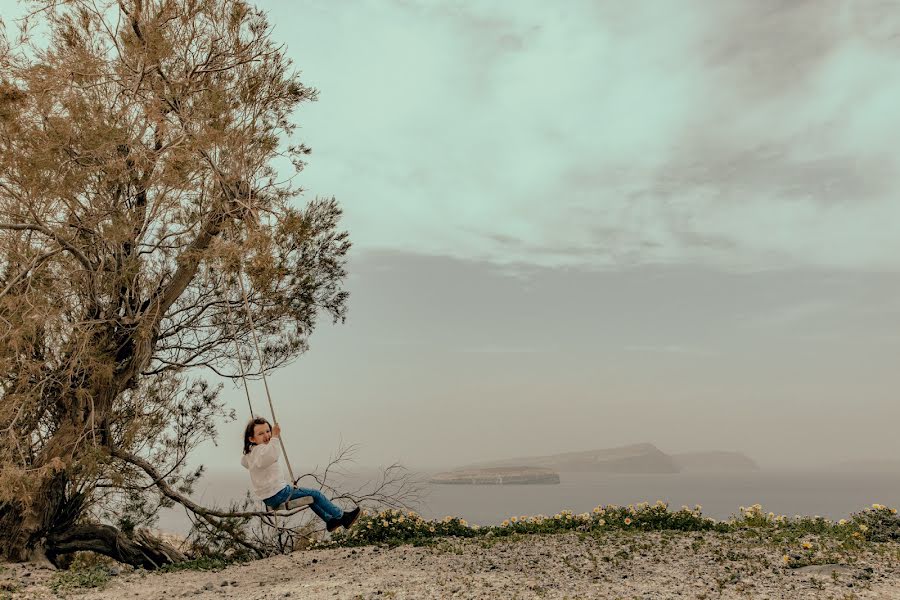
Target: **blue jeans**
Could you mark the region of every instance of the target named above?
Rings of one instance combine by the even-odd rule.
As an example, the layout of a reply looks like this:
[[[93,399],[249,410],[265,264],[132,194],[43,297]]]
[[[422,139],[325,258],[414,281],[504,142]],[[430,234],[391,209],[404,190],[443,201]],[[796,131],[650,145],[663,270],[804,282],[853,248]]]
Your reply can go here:
[[[310,507],[317,516],[327,523],[330,520],[339,518],[343,516],[343,510],[332,502],[323,494],[319,490],[307,488],[296,488],[290,485],[286,485],[281,491],[268,498],[264,499],[264,503],[271,508],[277,508],[280,504],[301,497],[310,496],[314,499]]]

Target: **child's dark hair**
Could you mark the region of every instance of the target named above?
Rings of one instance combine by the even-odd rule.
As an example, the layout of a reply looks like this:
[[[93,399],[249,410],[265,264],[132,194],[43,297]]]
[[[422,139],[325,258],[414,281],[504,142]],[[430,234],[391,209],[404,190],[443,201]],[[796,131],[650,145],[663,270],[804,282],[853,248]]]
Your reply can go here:
[[[255,417],[249,421],[245,429],[243,447],[243,454],[247,454],[250,453],[251,449],[254,444],[249,440],[254,434],[256,425],[269,425],[271,430],[271,426],[267,419],[260,417]]]

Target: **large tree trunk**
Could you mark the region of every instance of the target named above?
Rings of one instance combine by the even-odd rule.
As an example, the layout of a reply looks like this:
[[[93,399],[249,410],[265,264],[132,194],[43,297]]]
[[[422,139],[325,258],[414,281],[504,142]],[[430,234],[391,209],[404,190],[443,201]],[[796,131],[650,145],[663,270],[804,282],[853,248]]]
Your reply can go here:
[[[186,560],[183,552],[139,529],[131,536],[127,536],[111,525],[76,523],[83,511],[83,497],[78,493],[67,495],[68,479],[63,471],[59,471],[41,484],[40,490],[29,499],[29,506],[24,502],[0,502],[0,556],[14,562],[42,562],[47,559],[57,567],[67,567],[67,555],[77,551],[87,550],[103,554],[121,562],[148,569],[154,569],[166,564]]]
[[[149,534],[143,530],[137,530],[131,538],[112,526],[100,524],[79,524],[71,527],[60,533],[49,536],[47,540],[46,557],[57,566],[61,566],[64,555],[76,551],[91,551],[105,555],[123,563],[151,570],[172,563],[187,560],[186,555],[166,542]]]
[[[44,541],[48,532],[70,526],[80,509],[81,497],[67,498],[66,493],[67,478],[63,472],[57,472],[42,483],[38,492],[29,499],[30,506],[26,506],[25,501],[0,503],[0,542],[0,555],[15,562],[25,561],[40,558],[43,554]]]

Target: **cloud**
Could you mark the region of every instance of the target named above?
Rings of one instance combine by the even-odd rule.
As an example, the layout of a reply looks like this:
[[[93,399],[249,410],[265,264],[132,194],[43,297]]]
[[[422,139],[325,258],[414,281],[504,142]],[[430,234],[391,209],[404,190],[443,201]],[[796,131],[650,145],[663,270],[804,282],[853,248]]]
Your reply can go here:
[[[853,2],[824,2],[721,2],[712,9],[681,3],[519,3],[482,5],[412,2],[319,5],[296,24],[276,5],[276,33],[292,27],[296,40],[285,39],[310,83],[322,89],[321,101],[301,114],[303,136],[316,150],[303,180],[311,193],[336,194],[347,210],[347,223],[360,250],[396,250],[512,264],[606,268],[639,264],[702,264],[737,270],[805,266],[891,270],[900,266],[900,240],[884,226],[900,217],[893,144],[900,122],[894,108],[900,98],[900,60],[884,26],[873,33],[873,9]]]

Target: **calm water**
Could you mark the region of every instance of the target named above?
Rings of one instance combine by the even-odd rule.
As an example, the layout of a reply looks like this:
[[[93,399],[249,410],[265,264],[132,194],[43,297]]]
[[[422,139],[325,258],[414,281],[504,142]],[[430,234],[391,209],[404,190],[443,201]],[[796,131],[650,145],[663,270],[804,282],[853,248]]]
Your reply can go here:
[[[425,518],[441,518],[447,515],[454,515],[482,525],[498,523],[512,515],[554,514],[564,509],[585,513],[601,503],[625,505],[646,501],[652,503],[659,499],[667,501],[672,509],[701,504],[705,515],[722,520],[739,511],[739,507],[760,503],[765,510],[790,516],[798,514],[838,519],[878,502],[900,509],[900,472],[882,472],[760,471],[748,473],[684,473],[661,475],[622,475],[561,473],[560,485],[425,485],[426,501],[418,510]],[[211,474],[199,487],[195,499],[210,505],[215,498],[222,500],[243,495],[249,487],[245,476]],[[160,529],[185,532],[188,524],[182,510],[169,510],[161,514]]]
[[[739,511],[739,507],[760,503],[765,510],[787,515],[818,515],[837,520],[874,503],[900,507],[900,475],[883,473],[752,472],[739,474],[684,473],[665,475],[635,475],[561,474],[561,484],[550,486],[431,486],[426,514],[431,516],[458,515],[478,524],[495,524],[512,515],[554,514],[565,508],[577,513],[589,511],[600,503],[626,505],[644,501],[652,503],[658,499],[668,502],[671,509],[700,504],[705,515],[722,520]]]

